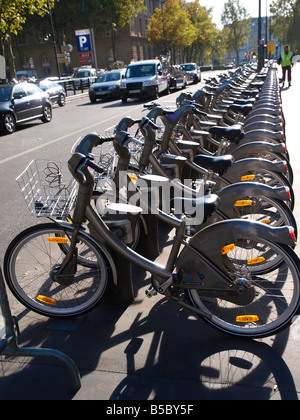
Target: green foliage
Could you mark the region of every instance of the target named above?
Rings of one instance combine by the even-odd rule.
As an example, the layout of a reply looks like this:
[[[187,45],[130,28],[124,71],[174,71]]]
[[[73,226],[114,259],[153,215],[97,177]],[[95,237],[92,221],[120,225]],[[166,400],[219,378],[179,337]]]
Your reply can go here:
[[[271,5],[270,10],[272,14],[272,31],[274,35],[279,41],[282,44],[288,43],[291,45],[291,49],[300,49],[300,0],[273,0]]]
[[[30,14],[38,14],[42,16],[48,11],[48,5],[47,0],[0,0],[0,11],[1,31],[0,33],[2,42],[8,39],[11,34],[17,34],[21,30],[23,26],[26,21],[26,17]],[[50,0],[50,6],[54,6],[54,0]]]
[[[204,63],[206,60],[210,65],[212,53],[222,54],[219,47],[218,37],[220,32],[212,22],[211,13],[211,9],[208,9],[200,5],[198,0],[186,4],[186,9],[192,23],[195,28],[196,37],[192,44],[185,48],[185,52],[187,61],[195,61]]]
[[[118,60],[114,62],[112,66],[112,69],[121,69],[126,67],[124,62],[119,60]]]
[[[149,21],[147,29],[147,36],[150,43],[154,45],[163,45],[165,50],[173,50],[190,45],[196,38],[196,30],[190,19],[188,12],[182,8],[183,3],[176,0],[167,0],[162,10],[157,8]]]
[[[177,50],[183,47],[187,61],[204,61],[204,57],[209,57],[207,61],[211,61],[212,51],[220,53],[219,42],[218,37],[220,32],[212,22],[211,13],[211,9],[201,6],[198,0],[192,2],[188,2],[183,0],[167,0],[162,10],[157,8],[154,14],[149,21],[147,31],[148,41],[154,45],[162,46],[165,52],[171,50],[175,56]]]
[[[247,11],[248,10],[241,5],[239,0],[229,0],[225,3],[221,19],[224,26],[223,32],[226,42],[228,50],[236,52],[237,64],[239,60],[239,56],[238,52],[239,48],[243,46],[246,42],[249,36],[251,30],[250,26],[251,18]]]

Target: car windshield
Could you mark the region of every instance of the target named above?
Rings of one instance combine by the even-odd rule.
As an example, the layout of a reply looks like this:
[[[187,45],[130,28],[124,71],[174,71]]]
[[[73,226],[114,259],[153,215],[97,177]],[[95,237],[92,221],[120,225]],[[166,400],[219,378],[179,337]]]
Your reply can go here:
[[[116,81],[120,80],[120,74],[119,72],[115,72],[113,73],[103,73],[102,76],[101,74],[97,80],[98,83],[107,82]]]
[[[125,78],[145,77],[146,76],[154,76],[155,74],[155,65],[153,64],[145,64],[143,65],[139,65],[129,66],[126,71]]]
[[[1,86],[0,89],[0,102],[10,101],[11,97],[13,86]]]
[[[195,65],[191,64],[185,64],[187,65],[183,65],[181,66],[184,71],[191,71],[195,70]]]
[[[77,78],[88,77],[90,76],[90,71],[88,70],[78,70],[76,76]]]

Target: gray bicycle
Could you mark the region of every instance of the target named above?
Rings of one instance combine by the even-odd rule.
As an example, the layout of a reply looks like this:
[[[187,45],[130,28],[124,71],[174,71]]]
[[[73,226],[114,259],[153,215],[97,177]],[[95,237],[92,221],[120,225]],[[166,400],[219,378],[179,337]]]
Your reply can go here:
[[[70,172],[79,185],[75,195],[72,223],[57,218],[52,222],[31,227],[18,235],[8,247],[4,260],[4,272],[8,286],[17,299],[30,309],[45,316],[63,318],[81,315],[94,308],[102,300],[109,282],[122,282],[122,276],[116,277],[117,270],[109,249],[113,250],[126,259],[151,273],[151,283],[146,291],[149,297],[158,294],[178,303],[180,308],[186,308],[217,329],[235,336],[253,338],[264,337],[275,334],[291,324],[299,310],[300,296],[299,268],[300,262],[293,250],[294,240],[293,230],[288,227],[272,227],[252,221],[237,219],[219,222],[206,227],[191,238],[186,238],[186,221],[184,216],[177,230],[165,267],[144,257],[126,245],[119,237],[120,230],[110,230],[92,205],[91,200],[95,184],[93,171],[102,172],[102,168],[93,161],[91,154],[94,147],[111,140],[92,134],[84,137],[68,162]],[[106,211],[124,215],[133,222],[129,225],[134,229],[134,221],[142,210],[137,206],[118,203],[109,203]],[[215,210],[214,202],[218,202],[218,196],[202,197],[202,203],[207,214]],[[127,133],[117,133],[120,142],[125,149],[132,140]],[[266,264],[266,258],[281,260],[279,265]],[[38,209],[51,207],[36,199],[39,203]],[[88,221],[89,231],[85,228]]]

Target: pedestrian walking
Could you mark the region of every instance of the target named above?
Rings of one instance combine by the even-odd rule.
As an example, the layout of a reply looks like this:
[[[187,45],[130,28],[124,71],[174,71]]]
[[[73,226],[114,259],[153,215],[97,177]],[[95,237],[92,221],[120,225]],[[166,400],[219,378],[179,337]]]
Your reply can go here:
[[[278,64],[281,64],[282,70],[282,87],[284,87],[285,82],[286,78],[286,74],[287,72],[287,76],[289,87],[291,86],[291,69],[293,65],[292,60],[295,54],[294,54],[290,51],[289,50],[289,46],[285,45],[283,51],[277,61]]]

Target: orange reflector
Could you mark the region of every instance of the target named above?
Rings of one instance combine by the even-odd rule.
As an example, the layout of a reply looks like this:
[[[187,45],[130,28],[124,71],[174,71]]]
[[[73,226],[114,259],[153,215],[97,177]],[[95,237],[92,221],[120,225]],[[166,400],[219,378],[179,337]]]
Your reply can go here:
[[[241,182],[247,181],[251,181],[251,180],[255,179],[255,175],[245,175],[247,176],[242,176],[241,178]]]
[[[261,223],[267,224],[271,223],[270,219],[264,219],[266,220],[262,220]]]
[[[236,317],[236,322],[246,323],[251,322],[255,322],[259,321],[259,318],[255,315],[246,315],[244,316],[240,316]]]
[[[129,177],[132,181],[136,183],[138,178],[136,177],[138,176],[133,175],[129,175]]]
[[[51,243],[66,243],[68,242],[68,238],[62,237],[51,237],[47,238],[47,241]]]
[[[230,252],[231,251],[235,248],[235,245],[234,244],[230,244],[228,245],[223,247],[221,251],[221,255],[224,255]]]
[[[259,257],[257,258],[251,259],[247,261],[248,266],[249,265],[252,265],[260,263],[266,260],[265,259],[264,257]]]
[[[44,303],[48,303],[47,304],[55,306],[56,305],[56,301],[53,299],[46,297],[47,296],[38,295],[36,299]]]
[[[253,202],[250,200],[240,200],[236,201],[234,205],[237,207],[249,206],[252,205]]]

